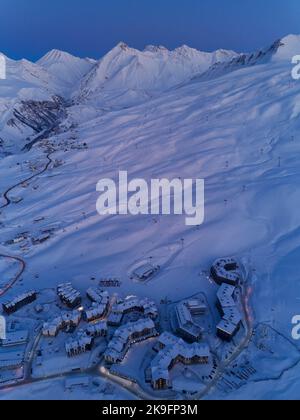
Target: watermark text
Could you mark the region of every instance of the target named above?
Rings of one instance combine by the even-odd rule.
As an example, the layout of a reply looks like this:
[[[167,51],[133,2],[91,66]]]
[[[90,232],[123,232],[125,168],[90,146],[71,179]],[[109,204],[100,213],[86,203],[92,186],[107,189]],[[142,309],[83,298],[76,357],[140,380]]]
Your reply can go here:
[[[300,315],[295,315],[292,320],[292,325],[294,326],[292,330],[292,338],[295,340],[300,340]]]
[[[6,78],[6,60],[4,56],[5,55],[0,54],[0,80],[5,80]]]
[[[5,317],[1,316],[0,317],[0,340],[5,340],[6,338],[6,321]]]
[[[119,171],[118,184],[112,179],[101,179],[97,184],[96,189],[100,194],[96,204],[98,214],[102,216],[113,215],[172,215],[186,215],[185,222],[186,226],[197,226],[203,224],[204,220],[204,197],[205,181],[202,179],[183,179],[177,178],[172,180],[164,179],[154,179],[148,184],[146,180],[140,178],[128,181],[128,175],[127,171]]]
[[[292,70],[292,78],[295,80],[300,80],[300,55],[297,55],[292,58],[292,64],[294,64],[294,66]]]

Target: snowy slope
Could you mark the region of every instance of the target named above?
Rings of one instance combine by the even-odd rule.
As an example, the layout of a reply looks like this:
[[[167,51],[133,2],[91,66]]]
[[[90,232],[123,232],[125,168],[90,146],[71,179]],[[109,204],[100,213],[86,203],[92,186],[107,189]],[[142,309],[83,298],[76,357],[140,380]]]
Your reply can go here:
[[[15,115],[16,111],[22,113],[23,104],[29,101],[41,102],[52,101],[53,97],[65,93],[65,88],[62,82],[49,73],[43,68],[38,65],[25,60],[16,61],[6,58],[6,80],[1,80],[0,91],[0,136],[5,146],[6,152],[14,151],[19,142],[24,145],[24,140],[34,132],[30,126],[21,122]],[[24,115],[25,118],[29,115]]]
[[[17,61],[6,58],[6,71],[7,75],[6,80],[1,80],[0,100],[3,107],[11,101],[31,99],[39,100],[40,99],[49,98],[49,94],[57,93],[58,94],[62,86],[60,86],[56,79],[45,70],[37,65],[26,60]],[[1,114],[4,109],[1,107]]]
[[[246,54],[241,54],[228,61],[222,62],[221,60],[212,65],[207,71],[199,73],[193,78],[198,81],[211,80],[239,69],[245,67],[269,63],[271,62],[276,63],[283,61],[291,62],[292,57],[299,54],[300,48],[300,35],[289,35],[276,41],[273,45],[257,52]]]
[[[27,60],[21,60],[17,61],[6,58],[7,78],[1,82],[0,93],[0,136],[5,144],[6,152],[12,152],[17,149],[24,147],[24,140],[33,136],[47,128],[51,127],[54,114],[57,117],[62,114],[60,107],[57,107],[57,103],[62,102],[62,98],[67,100],[71,95],[74,88],[79,81],[95,64],[95,60],[75,58],[71,55],[54,49],[36,63],[32,63]]]
[[[300,157],[299,150],[300,134],[300,83],[292,80],[289,53],[298,48],[292,36],[269,50],[269,58],[250,66],[235,67],[234,71],[212,80],[195,79],[181,87],[164,93],[154,99],[130,108],[104,112],[99,116],[83,103],[70,107],[65,125],[74,127],[51,138],[56,150],[53,157],[63,165],[52,167],[27,187],[15,189],[12,195],[24,198],[18,205],[12,205],[2,211],[2,251],[22,255],[27,264],[23,284],[16,284],[10,295],[35,287],[52,287],[63,281],[72,281],[75,287],[83,291],[93,284],[92,277],[119,277],[122,281],[122,293],[151,297],[158,302],[165,296],[174,301],[204,291],[211,300],[215,299],[216,287],[202,274],[217,257],[233,254],[242,259],[252,274],[249,278],[254,326],[265,322],[291,342],[291,318],[299,312],[300,194]],[[184,216],[120,216],[101,218],[96,212],[96,182],[102,178],[117,178],[118,170],[128,170],[130,178],[150,179],[159,177],[206,178],[206,222],[199,228],[185,227]],[[276,346],[261,363],[259,380],[239,389],[225,398],[299,398],[298,388],[293,382],[300,377],[300,369],[293,356]],[[0,159],[0,172],[8,175],[0,178],[0,191],[4,190],[29,175],[28,160],[43,168],[46,158],[40,143],[28,153]],[[40,226],[33,221],[45,217],[41,224],[58,226],[50,241],[23,251],[17,247],[8,248],[3,243],[23,231],[36,232]],[[113,51],[85,82],[90,88],[93,96],[103,75],[112,70],[111,63],[115,61],[116,68],[122,67],[124,76],[129,76],[124,69],[136,59],[133,53]],[[150,284],[139,284],[130,279],[132,268],[150,258],[163,268]],[[285,367],[271,379],[268,363]],[[108,85],[123,82],[119,70],[109,78]],[[300,342],[293,342],[294,350],[300,361]],[[76,149],[73,145],[87,143],[87,148]],[[160,49],[154,53],[164,56],[170,53]],[[142,57],[152,54],[153,47],[149,47]],[[224,396],[213,390],[211,398]],[[105,69],[98,80],[98,68]],[[64,146],[72,140],[72,147]]]

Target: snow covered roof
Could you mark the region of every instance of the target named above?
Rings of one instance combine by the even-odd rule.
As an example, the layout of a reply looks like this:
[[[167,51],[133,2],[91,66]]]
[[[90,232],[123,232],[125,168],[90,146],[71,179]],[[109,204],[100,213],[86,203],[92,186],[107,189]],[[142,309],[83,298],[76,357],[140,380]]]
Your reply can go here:
[[[73,288],[72,284],[70,283],[66,283],[58,286],[57,289],[58,296],[62,299],[67,301],[71,303],[74,303],[77,299],[81,297],[81,296],[80,292]]]
[[[156,267],[148,263],[146,264],[141,266],[134,270],[134,275],[137,277],[141,279],[144,279],[149,277],[155,273],[157,270],[158,272],[158,267]]]
[[[236,306],[232,306],[234,307],[228,307],[223,310],[224,312],[223,319],[232,323],[235,325],[237,325],[242,321],[242,317],[240,312]]]
[[[190,310],[201,308],[202,309],[207,309],[207,306],[205,302],[200,299],[191,299],[187,301],[187,305]]]
[[[127,299],[120,303],[113,306],[112,310],[116,313],[125,313],[125,312],[135,308],[140,309],[145,313],[150,313],[157,314],[158,310],[156,305],[154,301],[150,300],[147,298],[142,298],[133,297],[135,298],[131,298]]]
[[[108,317],[108,323],[115,324],[120,324],[123,316],[122,317],[122,313],[111,312]]]
[[[158,340],[160,344],[164,345],[162,346],[176,345],[178,342],[178,337],[177,337],[172,334],[168,332],[165,332],[160,335]]]
[[[94,306],[87,310],[85,312],[86,319],[99,318],[101,318],[104,314],[106,310],[106,305],[102,304],[97,304],[99,305]]]
[[[79,323],[79,322],[81,319],[81,312],[77,310],[75,310],[71,312],[63,312],[61,315],[62,321],[64,322],[68,322]]]
[[[155,331],[155,325],[153,321],[149,318],[145,319],[141,319],[136,322],[131,322],[117,329],[112,339],[109,344],[105,354],[111,357],[118,359],[122,358],[122,353],[127,345],[134,333],[141,333],[146,330]]]
[[[240,279],[240,271],[239,266],[237,262],[234,258],[221,258],[216,261],[213,265],[213,269],[216,275],[219,279],[222,279],[230,281],[232,283],[238,283]]]
[[[153,360],[151,364],[152,379],[155,380],[162,379],[169,380],[169,371],[175,361],[179,358],[181,358],[183,362],[190,360],[194,358],[210,358],[210,352],[209,347],[205,344],[193,343],[195,344],[188,344],[181,339],[177,339],[177,343],[168,345],[162,350],[161,350]],[[175,341],[172,337],[165,336],[164,341]]]
[[[109,342],[107,351],[108,350],[109,350],[113,351],[117,353],[121,353],[124,348],[124,347],[126,343],[119,338],[121,337],[113,337],[113,339]]]
[[[180,302],[176,307],[177,321],[178,319],[179,328],[187,333],[197,339],[201,336],[202,332],[202,328],[196,324],[195,323],[193,319],[192,315],[188,307],[185,302]]]
[[[230,336],[233,336],[237,328],[237,325],[227,320],[223,319],[222,319],[217,326],[217,329],[221,331]]]
[[[82,335],[77,337],[77,338],[69,340],[65,345],[66,351],[68,353],[75,351],[79,349],[85,349],[85,347],[91,345],[93,341],[93,338],[84,334]]]
[[[181,325],[184,325],[188,323],[193,323],[193,319],[191,314],[189,310],[185,304],[184,303],[180,303],[176,306],[177,316],[178,314],[178,319]]]
[[[146,329],[151,329],[155,328],[155,325],[153,321],[149,318],[144,318],[146,319],[141,319],[135,322],[132,322],[128,323],[116,330],[115,335],[116,336],[129,336],[136,332],[141,332]]]
[[[230,285],[224,284],[222,284],[217,293],[217,296],[220,303],[223,308],[226,307],[235,306],[235,302],[233,298],[233,295],[235,291],[235,287]]]
[[[57,332],[64,327],[75,325],[76,326],[80,323],[81,317],[82,315],[80,311],[76,311],[68,312],[62,312],[60,315],[53,319],[43,324],[43,334],[46,335],[56,335]]]
[[[36,295],[36,291],[31,291],[21,294],[20,295],[15,297],[10,301],[5,302],[4,305],[8,308],[12,307],[16,305],[30,297],[32,297]]]
[[[218,300],[222,310],[222,319],[218,325],[217,330],[224,332],[229,336],[233,336],[236,331],[238,326],[243,319],[235,301],[234,302],[233,296],[235,291],[235,287],[227,284],[222,284],[217,293]]]
[[[93,302],[107,304],[109,301],[109,294],[107,291],[103,291],[98,288],[96,288],[90,287],[87,291],[87,295]]]
[[[104,332],[102,331],[107,331],[107,322],[105,321],[100,321],[102,322],[97,322],[99,323],[89,325],[86,330],[88,334],[92,335],[96,335],[99,333]]]

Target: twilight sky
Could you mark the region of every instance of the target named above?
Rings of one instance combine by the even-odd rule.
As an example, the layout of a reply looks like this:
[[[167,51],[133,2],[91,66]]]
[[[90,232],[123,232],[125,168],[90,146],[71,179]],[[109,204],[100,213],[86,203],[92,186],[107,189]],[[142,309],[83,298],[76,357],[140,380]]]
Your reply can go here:
[[[99,58],[119,42],[123,41],[136,48],[142,48],[149,44],[157,44],[172,48],[185,44],[208,52],[220,48],[233,49],[237,51],[251,51],[269,45],[278,38],[291,33],[300,33],[300,0],[294,0],[0,0],[0,51],[12,58],[26,58],[35,60],[51,49],[55,48],[65,50],[79,56],[87,56]]]

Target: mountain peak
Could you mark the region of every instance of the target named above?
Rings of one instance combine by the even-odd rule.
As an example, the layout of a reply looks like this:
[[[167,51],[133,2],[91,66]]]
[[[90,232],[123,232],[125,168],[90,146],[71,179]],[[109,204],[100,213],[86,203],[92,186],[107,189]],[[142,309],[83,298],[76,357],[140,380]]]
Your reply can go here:
[[[130,49],[128,45],[124,42],[120,41],[122,42],[120,42],[117,44],[117,48],[122,50],[125,51],[129,50]]]
[[[60,62],[73,60],[78,58],[66,52],[56,49],[52,49],[39,60],[38,60],[37,64],[41,65],[41,66],[49,64],[58,63]]]
[[[96,63],[94,60],[78,58],[66,52],[54,49],[49,52],[36,63],[40,68],[42,68],[57,79],[64,83],[66,87],[71,87],[75,84],[86,74],[87,74]]]
[[[202,52],[196,49],[190,47],[184,44],[184,45],[175,49],[174,52],[175,53],[179,54],[186,57],[197,54],[197,55],[202,54]],[[205,54],[204,52],[203,54]]]
[[[106,57],[112,57],[121,55],[124,53],[130,53],[138,51],[130,47],[124,42],[119,42],[119,43],[104,55],[100,60],[100,61],[104,59]]]
[[[144,52],[151,52],[155,53],[160,52],[167,52],[168,50],[167,48],[161,45],[157,46],[153,45],[148,45],[144,50]]]
[[[184,44],[183,45],[175,49],[175,51],[196,51],[200,52],[200,51],[188,46],[189,45]]]

